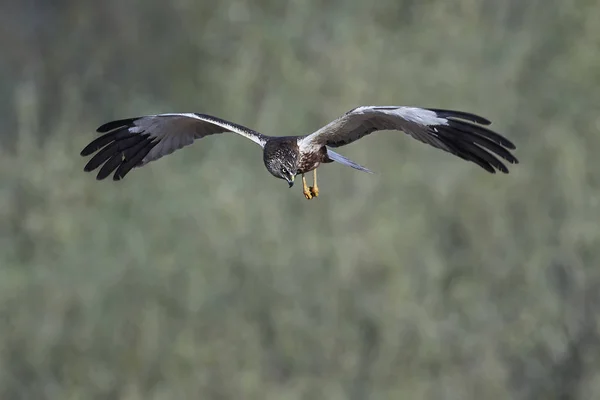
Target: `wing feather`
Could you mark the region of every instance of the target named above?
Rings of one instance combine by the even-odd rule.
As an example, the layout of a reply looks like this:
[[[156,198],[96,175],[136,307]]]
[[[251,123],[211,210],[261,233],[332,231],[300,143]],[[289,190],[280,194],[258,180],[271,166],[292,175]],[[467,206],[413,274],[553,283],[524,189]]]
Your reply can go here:
[[[210,115],[193,113],[168,113],[116,120],[101,125],[96,131],[103,134],[89,143],[81,152],[81,156],[89,156],[96,153],[84,167],[84,171],[92,171],[101,166],[96,179],[104,179],[114,172],[113,179],[120,180],[135,167],[139,167],[172,153],[179,149],[192,144],[196,139],[200,139],[206,136],[228,132],[236,133],[251,140],[263,148],[268,137],[246,127]]]
[[[313,133],[302,138],[299,143],[302,151],[308,151],[325,146],[334,148],[346,145],[374,132],[384,130],[399,130],[422,142],[475,163],[490,172],[500,171],[508,174],[508,169],[496,156],[500,157],[513,164],[519,163],[517,159],[510,151],[516,148],[512,142],[503,136],[483,126],[491,124],[489,120],[474,114],[460,111],[397,106],[361,106],[352,110]]]
[[[132,149],[129,157],[125,158],[115,172],[113,180],[119,180],[123,178],[127,173],[140,164],[142,160],[154,146],[156,146],[158,142],[143,142],[139,145]]]

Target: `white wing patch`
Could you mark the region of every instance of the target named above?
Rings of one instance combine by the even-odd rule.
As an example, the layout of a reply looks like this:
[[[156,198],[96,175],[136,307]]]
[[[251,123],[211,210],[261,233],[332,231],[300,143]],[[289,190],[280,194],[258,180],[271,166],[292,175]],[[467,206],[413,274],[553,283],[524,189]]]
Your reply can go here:
[[[422,125],[447,125],[447,119],[438,117],[434,111],[416,107],[392,106],[361,106],[352,111],[353,114],[364,114],[373,113],[373,111],[384,114],[399,117],[407,121]]]

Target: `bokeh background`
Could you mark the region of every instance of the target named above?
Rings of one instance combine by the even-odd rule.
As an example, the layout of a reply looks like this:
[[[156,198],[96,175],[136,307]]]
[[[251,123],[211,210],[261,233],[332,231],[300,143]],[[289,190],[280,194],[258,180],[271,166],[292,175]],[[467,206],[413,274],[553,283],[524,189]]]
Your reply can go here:
[[[595,0],[469,0],[293,1],[3,0],[0,11],[0,399],[600,399],[600,3]],[[308,203],[300,191],[268,175],[256,145],[235,135],[212,136],[131,174],[123,182],[98,181],[84,171],[79,151],[95,136],[94,129],[108,120],[152,113],[196,111],[216,115],[273,135],[309,133],[353,107],[366,104],[424,106],[472,111],[492,119],[494,128],[515,142],[520,163],[507,175],[495,175],[395,132],[381,132],[339,151],[378,173],[371,176],[337,164],[320,169],[321,197]]]

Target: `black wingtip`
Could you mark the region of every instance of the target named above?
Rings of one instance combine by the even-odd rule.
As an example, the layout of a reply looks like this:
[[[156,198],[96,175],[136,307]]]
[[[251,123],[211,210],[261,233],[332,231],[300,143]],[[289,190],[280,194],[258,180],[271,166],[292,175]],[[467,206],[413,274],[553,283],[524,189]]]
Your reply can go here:
[[[93,141],[80,152],[83,156],[95,153],[83,168],[84,172],[90,172],[95,170],[100,167],[100,169],[96,176],[96,180],[104,180],[114,172],[113,180],[122,180],[129,171],[140,163],[153,147],[157,145],[158,141],[153,140],[148,134],[137,132],[132,134],[126,126],[120,129],[113,129]]]
[[[97,132],[102,133],[108,132],[121,127],[128,126],[128,127],[132,125],[135,121],[139,119],[140,118],[136,117],[134,118],[130,118],[111,121],[106,123],[102,125],[96,129]]]
[[[506,149],[514,150],[516,149],[516,145],[508,139],[504,138],[505,139],[503,143],[504,147],[508,148]]]
[[[491,125],[491,121],[481,116],[471,113],[461,111],[441,109],[432,108],[428,108],[428,110],[435,112],[439,117],[444,118],[456,118],[466,120],[477,123],[483,125]]]

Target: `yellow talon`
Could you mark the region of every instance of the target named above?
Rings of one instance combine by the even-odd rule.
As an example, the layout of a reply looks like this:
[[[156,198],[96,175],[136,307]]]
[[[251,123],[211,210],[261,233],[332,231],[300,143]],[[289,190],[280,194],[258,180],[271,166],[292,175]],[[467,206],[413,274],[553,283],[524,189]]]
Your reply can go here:
[[[313,197],[318,197],[319,193],[319,190],[317,184],[317,170],[316,167],[313,171],[313,182],[314,186],[310,187],[309,190],[310,190]]]
[[[309,200],[313,198],[312,189],[307,186],[306,181],[304,174],[302,174],[303,192],[304,195],[307,200]]]

